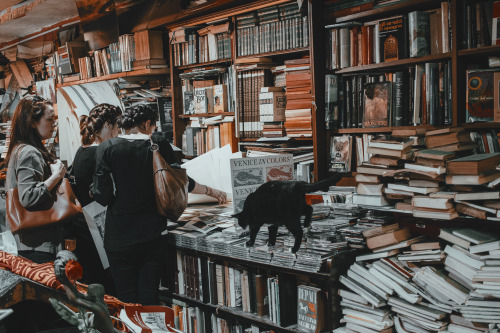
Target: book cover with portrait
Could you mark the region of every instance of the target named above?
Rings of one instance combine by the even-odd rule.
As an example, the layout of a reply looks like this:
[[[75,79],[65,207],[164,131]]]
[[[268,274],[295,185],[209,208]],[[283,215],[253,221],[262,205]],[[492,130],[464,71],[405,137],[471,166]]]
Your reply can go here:
[[[390,126],[392,98],[392,82],[380,82],[376,83],[369,83],[365,85],[364,94],[364,104],[363,127],[385,127]]]

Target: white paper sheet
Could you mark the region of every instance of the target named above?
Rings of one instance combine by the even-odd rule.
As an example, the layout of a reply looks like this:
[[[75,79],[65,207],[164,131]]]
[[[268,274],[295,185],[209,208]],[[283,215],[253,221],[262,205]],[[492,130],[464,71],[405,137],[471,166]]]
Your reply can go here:
[[[230,145],[227,145],[218,149],[214,149],[183,164],[182,167],[186,169],[189,177],[193,178],[198,183],[226,192],[229,201],[232,199],[231,175],[230,170],[230,159],[243,156],[241,152],[233,154]],[[191,194],[190,192],[188,199],[189,204],[209,202],[216,202],[216,200],[206,195],[196,194]]]
[[[107,269],[109,266],[109,262],[106,253],[104,249],[104,234],[105,226],[106,212],[107,208],[94,201],[87,205],[82,208],[82,210],[97,250],[102,263],[104,269]]]

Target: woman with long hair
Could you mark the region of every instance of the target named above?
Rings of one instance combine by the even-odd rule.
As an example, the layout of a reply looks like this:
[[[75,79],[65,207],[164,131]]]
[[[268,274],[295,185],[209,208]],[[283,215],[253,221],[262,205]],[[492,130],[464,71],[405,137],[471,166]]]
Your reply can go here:
[[[51,138],[55,130],[54,108],[50,102],[38,96],[27,96],[21,100],[17,106],[12,119],[10,142],[6,158],[4,163],[7,167],[6,184],[6,190],[18,187],[19,201],[23,207],[34,210],[45,205],[53,200],[50,193],[65,175],[65,165],[49,152],[43,144],[43,140]],[[15,235],[18,254],[35,262],[42,263],[55,260],[57,252],[62,249],[63,241],[63,230],[61,225],[54,225],[32,230],[21,231]]]
[[[156,207],[153,171],[153,161],[150,138],[159,146],[159,152],[170,165],[177,162],[169,142],[160,135],[153,135],[158,117],[158,112],[145,105],[138,105],[125,111],[120,121],[120,126],[125,130],[125,134],[106,141],[99,145],[96,156],[97,161],[94,178],[93,194],[96,201],[108,207],[106,218],[104,245],[107,253],[118,297],[122,301],[148,305],[157,304],[159,284],[162,266],[164,262],[161,243],[161,234],[167,227],[167,219],[160,215]],[[208,194],[223,203],[226,199],[225,193],[197,183],[189,178],[189,191],[193,193]]]
[[[93,201],[90,190],[93,182],[93,176],[96,163],[96,152],[99,145],[103,142],[112,138],[116,137],[119,133],[118,121],[122,113],[120,107],[104,103],[96,106],[90,111],[88,116],[84,115],[80,117],[80,130],[82,146],[77,151],[74,158],[71,171],[71,175],[73,179],[73,188],[75,195],[84,208]],[[114,287],[109,270],[105,270],[100,259],[99,254],[83,214],[81,214],[66,226],[67,236],[76,239],[76,247],[74,251],[83,267],[83,277],[81,281],[87,284],[98,283],[103,285],[108,293],[114,294]]]

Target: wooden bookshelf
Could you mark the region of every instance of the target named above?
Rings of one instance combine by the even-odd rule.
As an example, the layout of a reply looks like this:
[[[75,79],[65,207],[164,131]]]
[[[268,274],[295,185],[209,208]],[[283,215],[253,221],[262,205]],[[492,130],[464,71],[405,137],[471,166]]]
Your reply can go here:
[[[387,62],[375,63],[375,64],[355,66],[333,71],[336,74],[341,74],[360,73],[364,72],[380,70],[382,71],[399,67],[409,66],[410,65],[430,62],[434,62],[445,61],[451,59],[451,52],[446,52],[448,53],[437,54],[416,58],[409,58]]]
[[[180,66],[175,67],[180,70],[190,69],[195,68],[199,68],[209,66],[217,65],[221,64],[226,65],[230,64],[232,61],[231,57],[227,59],[223,59],[207,62],[193,64]]]
[[[171,71],[167,68],[163,69],[144,69],[124,72],[116,73],[108,75],[81,80],[74,81],[60,84],[57,85],[57,88],[70,86],[94,82],[109,80],[127,77],[136,77],[156,75],[168,75]]]
[[[309,48],[307,47],[302,47],[300,48],[296,48],[292,49],[282,50],[271,52],[255,54],[244,56],[239,56],[235,59],[241,60],[248,59],[246,58],[264,57],[268,57],[280,55],[297,54],[309,52]]]
[[[179,118],[183,119],[187,119],[197,117],[201,118],[204,117],[213,117],[221,115],[222,116],[234,116],[234,112],[224,112],[220,113],[212,113],[196,114],[184,115],[186,114],[178,115]]]
[[[297,329],[293,325],[290,327],[282,327],[270,320],[268,315],[262,317],[250,312],[245,312],[236,308],[229,307],[205,303],[189,297],[169,292],[170,291],[160,289],[160,300],[168,301],[170,299],[175,299],[190,305],[198,307],[206,311],[216,314],[221,317],[256,325],[263,329],[272,330],[282,333],[299,333],[304,332]]]

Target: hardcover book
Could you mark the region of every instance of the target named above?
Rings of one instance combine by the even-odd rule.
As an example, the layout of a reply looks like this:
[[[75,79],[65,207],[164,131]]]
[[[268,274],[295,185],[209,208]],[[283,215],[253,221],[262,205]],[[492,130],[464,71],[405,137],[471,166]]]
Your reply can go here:
[[[392,82],[381,82],[379,83],[370,83],[365,85],[364,94],[364,108],[363,127],[383,127],[390,126],[392,95]]]
[[[430,54],[430,17],[429,13],[420,11],[415,11],[408,14],[409,40],[409,57],[421,57]]]
[[[277,122],[286,120],[285,113],[287,102],[287,98],[285,92],[260,92],[259,97],[259,102],[260,122]]]
[[[204,88],[195,88],[194,93],[194,109],[196,114],[213,113],[213,87],[206,87]]]
[[[479,121],[494,121],[494,78],[495,70],[469,70],[467,73],[467,87],[466,92],[467,96],[466,111],[466,122],[471,123]]]
[[[338,124],[339,117],[338,110],[339,112],[338,103],[338,75],[325,75],[325,120],[327,128],[337,128]]]
[[[407,58],[407,38],[408,36],[406,19],[405,16],[401,16],[385,20],[379,22],[380,55],[381,60],[388,61],[397,60]]]

